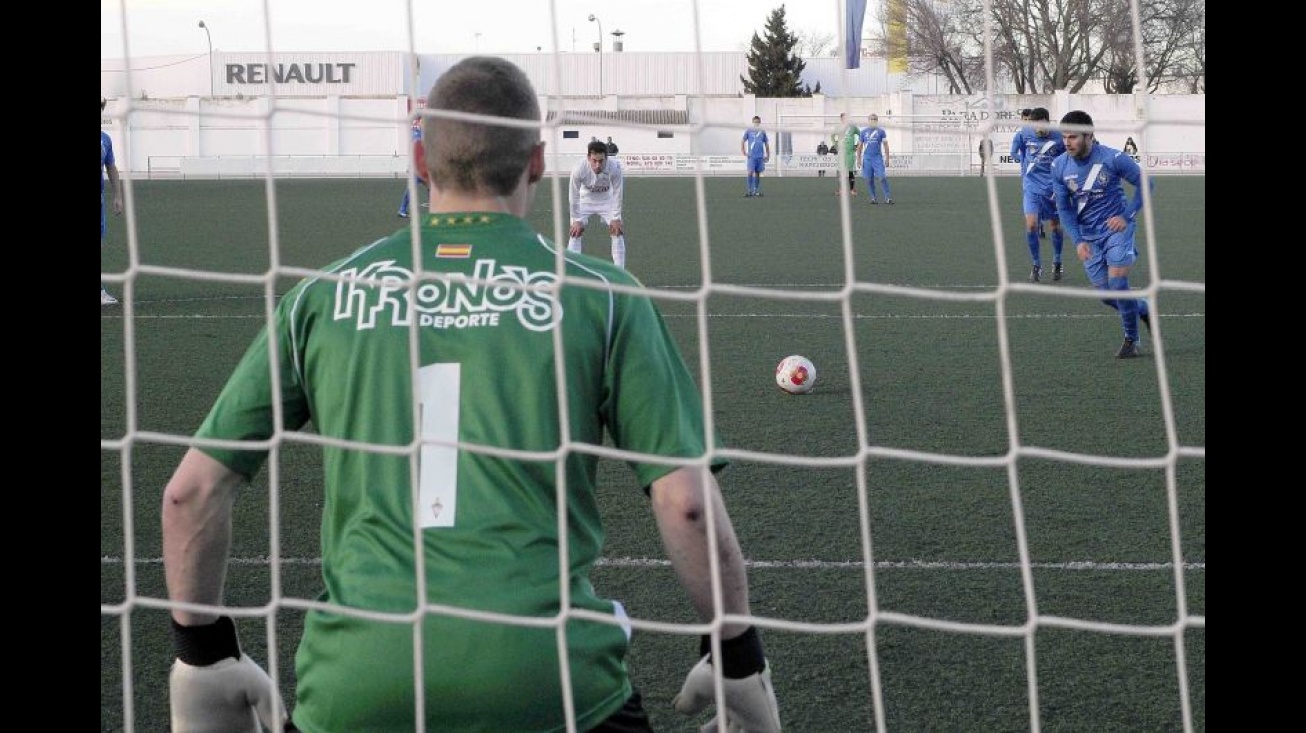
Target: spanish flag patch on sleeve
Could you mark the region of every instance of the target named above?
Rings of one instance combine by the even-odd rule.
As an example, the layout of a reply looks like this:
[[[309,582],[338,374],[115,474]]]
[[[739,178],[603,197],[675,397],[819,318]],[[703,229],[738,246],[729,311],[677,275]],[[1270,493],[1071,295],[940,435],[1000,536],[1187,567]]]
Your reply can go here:
[[[436,251],[436,258],[469,258],[472,250],[472,245],[468,244],[438,244]]]

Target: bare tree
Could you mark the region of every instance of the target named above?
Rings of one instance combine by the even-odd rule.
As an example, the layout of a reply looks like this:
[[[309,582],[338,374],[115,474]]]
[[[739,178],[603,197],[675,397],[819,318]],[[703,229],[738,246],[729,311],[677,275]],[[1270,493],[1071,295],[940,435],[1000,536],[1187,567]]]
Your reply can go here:
[[[812,58],[837,55],[836,37],[834,33],[826,33],[813,29],[802,29],[797,32],[798,43],[796,49],[800,56],[807,58]]]
[[[1193,58],[1204,56],[1204,49],[1195,47],[1194,38],[1201,38],[1200,44],[1204,47],[1204,0],[1140,0],[1139,5],[1141,45],[1145,62],[1141,70],[1137,62],[1131,14],[1127,0],[1116,0],[1123,21],[1105,30],[1101,41],[1105,50],[1100,71],[1106,93],[1131,93],[1142,80],[1139,76],[1145,72],[1148,93],[1178,82],[1188,84]]]
[[[898,47],[904,34],[910,72],[943,76],[953,93],[970,94],[984,86],[985,30],[991,29],[994,72],[1011,83],[1017,93],[1079,92],[1090,82],[1101,82],[1108,93],[1130,93],[1145,77],[1149,93],[1181,83],[1185,88],[1204,91],[1205,0],[1138,0],[1144,65],[1139,66],[1130,0],[991,0],[987,11],[983,0],[885,0],[877,35],[872,37],[872,47],[887,57],[901,52]]]
[[[995,39],[994,48],[995,63],[1011,72],[1019,93],[1047,93],[1062,89],[1077,93],[1090,81],[1103,53],[1095,37],[1111,18],[1103,12],[1104,7],[1116,0],[992,0]],[[983,0],[964,0],[982,7]]]
[[[885,13],[880,17],[877,29],[870,34],[868,45],[885,58],[905,54],[909,72],[915,74],[937,74],[944,77],[952,94],[971,94],[984,83],[981,46],[976,47],[974,34],[970,32],[971,9],[963,3],[943,3],[932,0],[896,0],[888,3]]]
[[[1200,28],[1194,37],[1191,51],[1180,65],[1180,75],[1186,82],[1189,93],[1205,93],[1205,39],[1204,8],[1203,4],[1203,21]]]

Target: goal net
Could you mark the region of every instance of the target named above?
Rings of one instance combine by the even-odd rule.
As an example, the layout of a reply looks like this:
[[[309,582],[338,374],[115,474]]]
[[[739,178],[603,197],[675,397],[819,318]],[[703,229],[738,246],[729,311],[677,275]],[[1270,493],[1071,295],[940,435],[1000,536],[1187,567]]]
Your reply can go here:
[[[170,613],[193,608],[170,600],[163,559],[162,491],[237,364],[299,281],[318,277],[343,292],[338,318],[407,312],[399,326],[420,346],[425,332],[483,326],[421,303],[436,290],[496,304],[548,292],[546,286],[484,271],[462,280],[400,271],[359,275],[326,268],[392,232],[430,230],[430,191],[410,174],[411,119],[434,80],[459,56],[499,55],[526,69],[540,97],[548,168],[525,223],[561,248],[570,238],[569,178],[591,138],[616,140],[627,171],[622,215],[626,268],[639,285],[614,292],[652,298],[701,393],[709,450],[680,462],[699,470],[725,459],[718,481],[749,572],[750,615],[725,614],[719,587],[705,619],[689,604],[632,464],[668,459],[619,449],[618,438],[571,435],[542,451],[465,438],[456,411],[393,414],[396,424],[417,425],[418,439],[385,443],[332,434],[313,422],[240,446],[268,451],[268,460],[236,495],[221,612],[235,618],[243,650],[266,669],[293,713],[303,692],[295,655],[309,619],[387,624],[406,633],[408,653],[338,661],[360,687],[379,670],[405,670],[421,687],[445,674],[424,664],[428,619],[462,619],[489,654],[509,630],[546,629],[564,652],[580,628],[611,626],[629,632],[626,671],[655,730],[698,729],[712,715],[681,716],[671,703],[698,657],[699,637],[740,621],[759,628],[785,731],[1205,730],[1205,283],[1204,95],[1151,84],[1152,8],[1134,0],[1067,23],[1129,41],[1106,54],[1138,78],[1129,92],[1016,85],[1003,58],[1003,29],[1036,44],[1036,28],[1015,27],[1007,1],[870,3],[863,41],[869,50],[931,20],[973,18],[966,54],[980,86],[949,89],[938,73],[895,71],[893,53],[861,60],[891,81],[878,87],[840,57],[808,59],[826,93],[791,101],[723,91],[752,61],[710,45],[709,25],[740,25],[740,48],[774,16],[750,3],[670,3],[692,51],[643,54],[614,49],[618,26],[636,32],[639,3],[604,9],[601,52],[582,42],[602,27],[570,3],[484,2],[476,14],[539,26],[544,41],[520,49],[482,25],[451,26],[456,9],[410,1],[368,5],[252,0],[240,7],[267,26],[266,37],[230,38],[209,18],[215,51],[169,56],[135,50],[155,16],[147,2],[102,4],[102,61],[103,121],[123,181],[119,216],[102,154],[102,290],[101,366],[101,730],[169,730]],[[539,478],[553,538],[577,529],[568,501],[592,505],[605,534],[587,583],[625,612],[603,614],[574,605],[572,585],[558,582],[556,607],[519,615],[441,601],[370,607],[332,598],[323,575],[379,573],[386,559],[357,552],[323,555],[322,537],[369,531],[386,519],[341,509],[377,485],[326,488],[341,452],[381,455],[453,470],[463,454],[487,457]],[[1025,162],[1012,156],[1024,108],[1046,107],[1055,136],[1085,132],[1059,120],[1076,109],[1092,115],[1096,142],[1114,150],[1134,141],[1142,207],[1132,223],[1137,259],[1081,263],[1077,241],[1027,202]],[[562,686],[553,714],[567,731],[585,730],[574,695],[596,675],[558,653],[544,672],[524,658],[504,698],[530,697],[546,678]],[[386,33],[398,55],[280,45],[294,15],[322,12],[317,22]],[[889,150],[882,179],[816,147],[840,138],[840,112],[861,138],[876,113]],[[457,526],[448,496],[446,522],[411,522],[411,584],[431,594],[441,579],[439,534]],[[803,37],[842,36],[849,2],[821,0],[819,19],[789,5],[789,31]],[[448,695],[395,693],[422,731],[447,730]],[[775,365],[792,354],[815,364],[815,388],[798,396],[776,389]],[[741,140],[757,113],[770,149],[759,179],[750,182]],[[568,495],[565,466],[577,457],[598,462],[594,495]],[[595,219],[582,234],[585,256],[611,262],[615,238]],[[563,425],[574,402],[553,364],[539,365]],[[1120,313],[1145,309],[1134,358],[1116,358],[1130,323]],[[456,486],[463,505],[518,486]],[[456,374],[422,355],[412,371],[448,383]],[[505,563],[503,538],[486,534],[484,563]],[[560,266],[553,288],[594,288]],[[416,508],[433,500],[415,479],[402,490]],[[559,542],[555,579],[582,549]],[[508,598],[542,582],[522,569],[521,586],[492,589]],[[533,398],[524,393],[479,396],[510,406]],[[450,49],[452,26],[474,40]],[[281,80],[252,88],[261,73]]]

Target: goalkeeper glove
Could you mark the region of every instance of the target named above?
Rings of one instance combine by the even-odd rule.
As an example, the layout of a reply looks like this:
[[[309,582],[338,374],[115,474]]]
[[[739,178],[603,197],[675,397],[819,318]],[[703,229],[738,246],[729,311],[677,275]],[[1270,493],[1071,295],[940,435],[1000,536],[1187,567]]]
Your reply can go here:
[[[172,624],[177,657],[170,672],[170,706],[172,733],[261,733],[260,723],[269,730],[276,730],[275,721],[288,724],[284,706],[276,694],[270,676],[247,655],[241,653],[233,621],[224,615],[214,624],[190,627]]]
[[[743,635],[722,642],[722,668],[726,715],[729,733],[778,733],[781,729],[777,702],[771,680],[771,674],[755,627],[750,627]],[[700,643],[701,658],[688,674],[679,693],[673,700],[673,707],[682,714],[695,715],[716,701],[713,665],[710,651],[710,638],[705,636]],[[718,730],[719,714],[700,729],[702,733],[713,733]]]

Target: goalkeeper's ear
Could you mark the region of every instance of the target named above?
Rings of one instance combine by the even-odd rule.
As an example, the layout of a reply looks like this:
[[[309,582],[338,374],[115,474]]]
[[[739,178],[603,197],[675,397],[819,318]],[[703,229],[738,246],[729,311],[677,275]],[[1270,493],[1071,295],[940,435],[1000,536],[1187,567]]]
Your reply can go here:
[[[546,168],[546,164],[544,152],[546,143],[543,140],[533,146],[529,160],[528,167],[528,182],[532,184],[537,183],[543,178]]]

